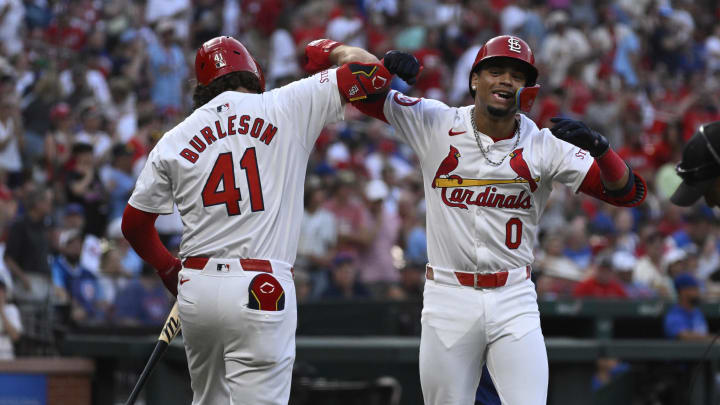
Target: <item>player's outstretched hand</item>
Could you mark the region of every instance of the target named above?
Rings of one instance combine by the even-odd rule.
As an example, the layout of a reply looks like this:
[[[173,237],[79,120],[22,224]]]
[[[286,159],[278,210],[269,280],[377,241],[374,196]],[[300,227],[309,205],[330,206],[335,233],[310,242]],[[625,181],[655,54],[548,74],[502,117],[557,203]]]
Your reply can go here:
[[[583,122],[566,118],[555,117],[550,119],[555,125],[550,130],[556,137],[570,143],[583,149],[588,150],[593,157],[597,157],[606,152],[609,147],[608,140],[600,133],[591,129]]]
[[[383,58],[383,63],[390,73],[398,76],[410,85],[414,85],[422,69],[422,67],[417,59],[413,55],[403,52],[395,50],[387,51]]]

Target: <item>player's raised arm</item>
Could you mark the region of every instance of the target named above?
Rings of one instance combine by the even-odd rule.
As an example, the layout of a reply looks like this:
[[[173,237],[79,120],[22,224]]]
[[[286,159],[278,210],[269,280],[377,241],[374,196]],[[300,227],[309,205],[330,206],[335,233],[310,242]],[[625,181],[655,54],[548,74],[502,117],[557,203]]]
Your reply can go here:
[[[341,66],[336,70],[337,78],[337,84],[343,105],[347,102],[357,102],[363,100],[379,98],[378,95],[385,95],[389,89],[391,74],[376,57],[364,49],[350,46],[328,39],[319,39],[309,43],[305,49],[305,58],[304,69],[310,73],[314,73],[337,65]]]
[[[344,44],[330,39],[318,39],[309,43],[305,48],[305,54],[304,69],[309,73],[315,73],[319,71],[327,69],[335,65],[340,66],[351,62],[372,64],[380,62],[377,57],[362,48],[350,46]]]
[[[636,206],[644,201],[647,190],[646,184],[643,178],[632,171],[617,153],[611,148],[607,139],[600,133],[591,129],[581,121],[564,118],[551,118],[555,124],[550,130],[556,137],[588,151],[595,161],[588,171],[579,189],[582,192],[617,206]]]

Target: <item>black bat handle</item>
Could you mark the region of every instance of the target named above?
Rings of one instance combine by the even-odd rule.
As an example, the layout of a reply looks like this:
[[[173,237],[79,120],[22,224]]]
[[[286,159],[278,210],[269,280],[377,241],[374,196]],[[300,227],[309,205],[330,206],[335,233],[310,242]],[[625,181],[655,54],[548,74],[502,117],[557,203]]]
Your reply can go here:
[[[149,376],[154,369],[155,364],[157,363],[169,346],[166,342],[159,339],[138,380],[135,385],[125,405],[133,405],[143,388]]]

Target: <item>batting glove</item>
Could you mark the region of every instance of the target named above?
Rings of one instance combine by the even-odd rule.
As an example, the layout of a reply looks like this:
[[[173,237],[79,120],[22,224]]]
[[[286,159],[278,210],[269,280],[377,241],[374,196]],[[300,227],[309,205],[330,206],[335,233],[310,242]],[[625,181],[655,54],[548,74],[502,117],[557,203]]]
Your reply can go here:
[[[305,52],[303,58],[303,68],[309,73],[315,73],[330,68],[333,64],[330,60],[330,52],[337,47],[344,44],[339,42],[328,39],[319,39],[311,42],[305,47]]]
[[[550,130],[556,137],[590,152],[591,156],[596,157],[600,156],[608,150],[609,146],[608,140],[600,133],[591,129],[581,121],[564,118],[555,117],[550,119],[555,125]]]
[[[422,67],[417,59],[413,55],[395,50],[387,51],[383,58],[383,63],[390,73],[398,76],[410,85],[415,84],[422,69]]]

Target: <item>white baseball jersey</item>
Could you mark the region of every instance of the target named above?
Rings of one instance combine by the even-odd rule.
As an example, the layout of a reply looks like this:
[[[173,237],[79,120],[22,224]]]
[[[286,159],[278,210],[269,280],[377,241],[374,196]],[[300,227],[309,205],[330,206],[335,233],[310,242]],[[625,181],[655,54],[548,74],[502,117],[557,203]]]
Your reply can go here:
[[[399,136],[412,147],[421,162],[427,205],[428,255],[430,264],[438,267],[471,272],[489,272],[525,266],[533,262],[533,248],[539,220],[548,200],[554,182],[563,183],[577,191],[593,161],[589,153],[552,135],[548,128],[539,130],[533,121],[522,114],[516,114],[519,121],[518,137],[494,142],[487,134],[479,137],[488,158],[494,162],[502,162],[499,166],[491,165],[481,152],[475,138],[471,118],[472,106],[453,108],[435,100],[412,98],[391,90],[384,104],[384,114]]]
[[[310,152],[322,128],[326,125],[343,119],[343,107],[338,89],[335,70],[327,70],[310,77],[262,94],[254,94],[226,91],[192,113],[189,117],[165,134],[151,152],[128,204],[143,211],[164,214],[171,214],[175,202],[182,217],[183,233],[179,256],[235,257],[273,259],[293,264],[295,259],[303,210],[303,195],[306,167]]]

